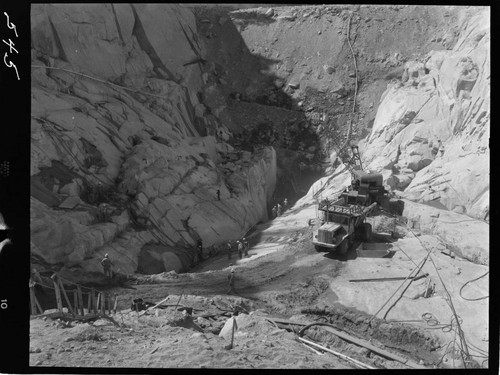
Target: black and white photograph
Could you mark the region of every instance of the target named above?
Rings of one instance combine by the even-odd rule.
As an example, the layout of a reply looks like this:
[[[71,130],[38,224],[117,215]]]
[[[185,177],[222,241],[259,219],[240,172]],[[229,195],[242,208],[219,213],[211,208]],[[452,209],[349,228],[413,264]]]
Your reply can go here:
[[[491,351],[491,337],[498,341],[497,323],[490,323],[490,41],[491,7],[478,5],[333,4],[31,3],[25,21],[6,11],[2,16],[3,79],[26,82],[30,124],[23,125],[30,152],[25,174],[29,185],[26,236],[15,235],[23,228],[0,215],[2,270],[7,268],[5,251],[18,244],[29,263],[25,272],[13,276],[26,291],[22,319],[28,321],[26,352],[28,371],[86,371],[177,369],[393,369],[498,369],[498,346]],[[0,183],[19,165],[0,157]],[[1,313],[19,307],[0,292]],[[21,35],[28,39],[27,50],[16,44]],[[21,59],[30,60],[27,69],[21,68]]]

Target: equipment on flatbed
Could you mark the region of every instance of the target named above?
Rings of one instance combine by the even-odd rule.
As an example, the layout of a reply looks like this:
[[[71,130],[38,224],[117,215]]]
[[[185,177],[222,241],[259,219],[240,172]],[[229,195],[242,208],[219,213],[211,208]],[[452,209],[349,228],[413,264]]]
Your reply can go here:
[[[359,204],[364,206],[368,206],[373,202],[381,203],[381,200],[386,196],[387,192],[383,185],[383,176],[378,173],[366,173],[363,169],[359,153],[358,146],[351,146],[352,158],[344,163],[350,171],[352,176],[351,186],[345,191],[341,195],[348,204]]]
[[[363,241],[370,241],[371,237],[372,229],[370,224],[364,222],[366,217],[378,206],[376,202],[367,207],[356,205],[348,204],[346,199],[341,198],[332,203],[327,199],[319,203],[318,210],[323,212],[322,226],[313,233],[313,243],[317,251],[333,251],[338,249],[341,254],[345,254],[351,245],[355,236]]]
[[[353,179],[351,185],[348,190],[343,192],[341,196],[350,204],[359,204],[365,206],[369,205],[373,202],[380,202],[385,196],[387,192],[383,185],[383,175],[376,173],[369,173],[359,170],[353,170],[352,173]]]

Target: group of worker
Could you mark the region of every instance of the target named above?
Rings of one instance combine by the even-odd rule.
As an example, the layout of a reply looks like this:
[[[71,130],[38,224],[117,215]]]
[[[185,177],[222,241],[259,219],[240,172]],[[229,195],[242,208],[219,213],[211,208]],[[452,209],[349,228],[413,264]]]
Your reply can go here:
[[[235,242],[238,253],[239,259],[241,259],[248,256],[249,244],[246,238],[242,238],[242,240],[238,240]],[[112,263],[110,259],[108,254],[106,253],[104,257],[100,262],[103,268],[104,276],[109,279],[112,279],[113,273],[111,269]],[[203,260],[203,244],[201,238],[197,242],[197,249],[195,259],[195,265]],[[235,278],[233,265],[230,263],[230,274],[228,275],[229,289],[228,293],[235,293],[234,288],[234,278]],[[231,240],[229,240],[226,245],[228,259],[231,259],[233,247],[233,244]]]
[[[249,244],[245,237],[241,240],[242,241],[238,240],[235,242],[238,253],[239,259],[243,259],[243,254],[246,258],[248,255]],[[233,245],[231,241],[232,240],[229,240],[226,246],[228,259],[230,260],[232,255],[232,251]]]
[[[276,218],[276,217],[280,216],[287,210],[288,206],[288,202],[287,198],[285,198],[282,205],[279,203],[276,204],[272,209],[272,219]]]

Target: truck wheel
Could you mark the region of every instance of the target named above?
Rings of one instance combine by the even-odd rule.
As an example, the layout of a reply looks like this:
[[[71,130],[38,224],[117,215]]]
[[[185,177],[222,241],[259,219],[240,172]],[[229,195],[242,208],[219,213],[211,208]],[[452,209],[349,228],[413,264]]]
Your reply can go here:
[[[344,239],[340,245],[339,246],[339,252],[341,255],[345,255],[347,252],[349,247],[348,244],[348,239]]]
[[[364,226],[364,240],[367,242],[371,241],[372,235],[372,227],[370,223],[364,223],[363,228]]]
[[[363,225],[359,225],[359,226],[355,228],[354,235],[356,239],[356,240],[363,241],[365,240],[365,236],[364,238],[365,233],[365,229]]]

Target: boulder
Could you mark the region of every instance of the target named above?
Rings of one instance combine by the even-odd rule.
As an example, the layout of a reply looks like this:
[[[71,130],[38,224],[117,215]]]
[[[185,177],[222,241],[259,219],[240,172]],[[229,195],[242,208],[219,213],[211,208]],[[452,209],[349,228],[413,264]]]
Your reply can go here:
[[[62,194],[72,196],[79,196],[81,192],[83,187],[83,183],[81,179],[80,180],[79,178],[74,180],[70,183],[65,185],[61,188],[59,189],[59,193]]]

